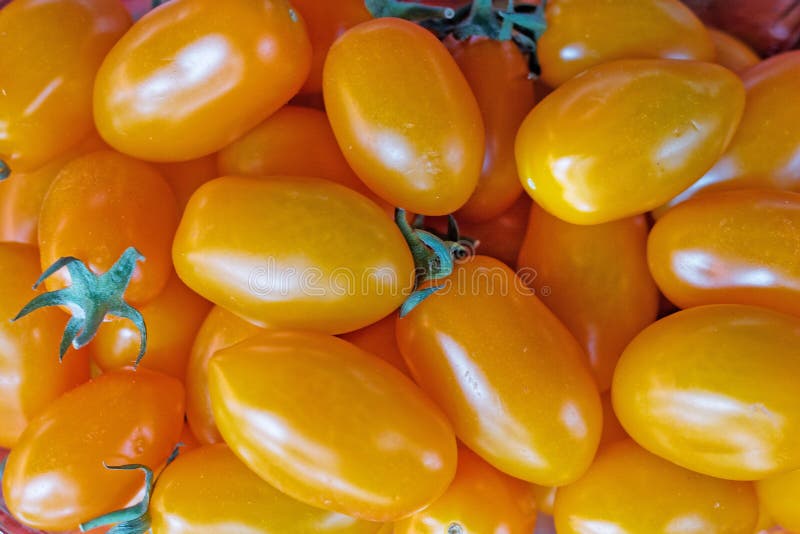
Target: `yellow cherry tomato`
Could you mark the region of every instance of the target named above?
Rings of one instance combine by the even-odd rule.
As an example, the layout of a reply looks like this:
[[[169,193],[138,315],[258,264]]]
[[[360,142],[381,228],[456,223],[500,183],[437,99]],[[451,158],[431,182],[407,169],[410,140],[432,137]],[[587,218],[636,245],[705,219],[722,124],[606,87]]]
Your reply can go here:
[[[732,35],[724,31],[709,27],[707,29],[715,47],[716,53],[716,62],[721,65],[735,72],[740,73],[748,68],[753,66],[760,61],[759,57],[750,46]]]
[[[769,517],[782,526],[790,530],[800,530],[800,469],[765,479],[757,482],[756,487],[759,498]]]

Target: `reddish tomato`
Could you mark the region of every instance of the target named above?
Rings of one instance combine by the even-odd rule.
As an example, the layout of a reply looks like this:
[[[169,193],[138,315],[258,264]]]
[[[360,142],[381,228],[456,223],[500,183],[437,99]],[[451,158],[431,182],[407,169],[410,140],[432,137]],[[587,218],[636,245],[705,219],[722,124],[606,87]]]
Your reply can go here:
[[[94,116],[98,131],[113,148],[139,158],[156,161],[182,161],[196,158],[215,152],[256,125],[287,102],[301,87],[310,69],[311,48],[303,21],[287,0],[225,0],[172,0],[145,15],[123,36],[106,57],[97,75],[94,91]]]
[[[218,353],[209,362],[209,383],[214,414],[221,433],[236,455],[267,482],[300,502],[372,521],[396,520],[427,507],[441,495],[453,479],[456,465],[456,441],[447,419],[409,379],[386,362],[338,338],[322,334],[298,332],[267,332]],[[298,387],[298,377],[302,377],[303,387]]]
[[[39,228],[39,242],[42,268],[46,269],[61,257],[73,256],[84,262],[89,269],[96,273],[106,272],[127,247],[134,246],[145,256],[147,261],[138,265],[125,295],[130,302],[141,304],[152,300],[165,286],[170,275],[170,246],[177,222],[177,209],[174,196],[167,183],[154,169],[146,164],[111,151],[99,151],[77,158],[63,167],[43,200]],[[69,274],[63,269],[46,280],[48,291],[68,286]]]
[[[587,534],[601,532],[636,534],[706,534],[711,533],[752,534],[757,521],[758,505],[752,484],[717,479],[689,471],[668,462],[646,451],[629,439],[603,448],[587,473],[578,482],[558,490],[555,503],[555,523],[558,534]]]
[[[609,390],[616,362],[629,341],[645,327],[656,319],[659,301],[658,291],[648,270],[646,251],[648,227],[644,216],[638,216],[593,226],[574,225],[560,220],[535,205],[531,210],[528,228],[517,263],[521,277],[568,328],[580,343],[587,354],[600,391]]]
[[[184,210],[192,194],[203,184],[221,175],[217,169],[217,157],[215,153],[207,156],[196,159],[180,162],[159,163],[154,166],[162,175],[171,187],[174,193],[181,212]]]
[[[444,411],[454,426],[459,439],[495,467],[512,476],[538,484],[555,486],[573,482],[587,469],[597,448],[601,430],[601,410],[599,397],[580,346],[563,325],[508,267],[489,257],[477,256],[456,267],[445,288],[427,298],[406,317],[397,321],[397,333],[400,349],[416,381]]]
[[[106,53],[130,26],[130,17],[119,0],[17,0],[0,11],[0,70],[3,74],[0,90],[0,158],[15,172],[31,172],[80,143],[93,129],[91,95],[95,75]]]
[[[724,31],[709,27],[707,29],[715,47],[716,53],[716,62],[721,65],[735,72],[739,73],[756,64],[760,61],[759,57],[750,46],[732,35]]]
[[[733,305],[710,305],[685,310],[662,319],[644,330],[627,347],[617,366],[612,389],[614,410],[630,436],[650,451],[688,469],[713,476],[736,480],[756,480],[800,467],[800,398],[796,393],[796,386],[800,381],[800,318],[753,306]]]
[[[180,434],[183,423],[183,389],[180,382],[170,377],[142,369],[137,371],[123,370],[109,372],[67,393],[51,404],[29,425],[8,457],[3,478],[3,493],[10,512],[23,523],[34,528],[53,530],[75,530],[80,523],[124,506],[134,498],[143,485],[142,474],[137,472],[107,470],[104,465],[140,464],[156,467],[168,457]]]
[[[537,44],[537,53],[542,69],[542,79],[552,87],[556,87],[588,68],[617,59],[654,58],[712,61],[715,56],[714,44],[702,23],[680,0],[638,0],[633,2],[626,0],[555,0],[548,3],[546,11],[547,29]]]
[[[756,483],[757,492],[767,514],[785,528],[792,530],[800,530],[800,509],[797,504],[800,500],[800,469],[763,480]]]
[[[441,215],[451,213],[465,204],[475,189],[483,160],[484,134],[480,109],[465,78],[443,44],[428,31],[413,23],[395,18],[380,18],[363,23],[349,30],[331,46],[324,68],[323,89],[327,112],[334,132],[347,160],[360,178],[377,194],[393,205],[426,215]]]
[[[28,282],[34,281],[40,275],[38,250],[27,245],[12,243],[0,243],[0,325],[0,430],[0,448],[10,448],[14,446],[21,433],[33,418],[64,392],[88,380],[89,368],[86,351],[70,353],[62,363],[58,361],[54,348],[58,346],[67,318],[64,314],[54,309],[45,309],[12,323],[8,319],[15,316],[35,293],[31,292]]]
[[[690,185],[712,166],[728,144],[740,119],[744,103],[742,83],[733,73],[717,65],[678,60],[623,60],[595,67],[565,84],[539,103],[523,122],[516,140],[516,158],[523,185],[536,202],[553,215],[574,224],[597,224],[643,213],[662,204]]]
[[[396,334],[396,318],[395,314],[391,314],[367,327],[339,336],[343,339],[355,345],[365,351],[375,355],[386,361],[405,374],[410,377],[410,372],[397,345]]]

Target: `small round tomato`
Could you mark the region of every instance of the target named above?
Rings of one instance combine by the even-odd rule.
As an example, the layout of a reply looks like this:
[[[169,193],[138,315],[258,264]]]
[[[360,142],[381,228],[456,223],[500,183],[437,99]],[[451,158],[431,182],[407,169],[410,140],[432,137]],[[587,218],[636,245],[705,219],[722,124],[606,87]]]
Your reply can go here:
[[[756,482],[756,487],[759,498],[770,518],[787,529],[793,530],[800,530],[800,508],[798,504],[800,500],[800,469]]]
[[[170,275],[170,248],[178,217],[175,197],[166,181],[149,165],[112,151],[99,151],[75,159],[62,168],[43,200],[39,223],[39,242],[42,269],[46,269],[61,257],[72,256],[84,262],[91,271],[99,274],[107,271],[129,246],[137,247],[147,261],[138,265],[125,295],[132,303],[141,304],[152,300],[165,286]],[[50,291],[68,286],[69,275],[64,269],[47,278],[46,285]]]
[[[458,438],[493,466],[509,475],[538,484],[555,486],[573,482],[587,469],[597,448],[601,430],[601,412],[600,399],[579,344],[565,327],[507,266],[490,257],[476,256],[458,265],[442,289],[428,297],[407,316],[397,320],[397,333],[400,349],[416,381],[444,411],[454,425]]]
[[[537,55],[541,64],[543,80],[552,87],[556,87],[591,67],[614,60],[655,58],[712,61],[715,56],[714,44],[702,23],[680,0],[605,0],[601,2],[594,0],[558,0],[548,3],[546,10],[547,29],[537,43]]]
[[[217,169],[217,157],[215,153],[210,155],[188,161],[159,163],[153,165],[160,172],[173,190],[181,212],[184,210],[192,194],[203,184],[221,175]]]
[[[16,0],[0,11],[0,70],[3,74],[0,104],[0,158],[15,172],[33,171],[80,143],[93,129],[91,94],[95,75],[106,53],[130,26],[130,18],[120,0]]]
[[[107,470],[103,465],[141,464],[155,468],[164,462],[177,441],[183,425],[183,389],[180,382],[168,376],[141,369],[111,371],[65,394],[50,405],[31,422],[8,457],[3,478],[3,493],[10,512],[23,523],[34,528],[59,531],[77,529],[80,523],[122,507],[134,498],[143,485],[141,472]]]
[[[800,377],[800,318],[757,307],[738,305],[709,305],[681,311],[658,321],[644,330],[629,344],[618,363],[612,388],[614,410],[627,433],[646,449],[677,464],[697,472],[733,480],[756,480],[800,467],[800,398],[796,393]]]
[[[361,329],[338,336],[365,351],[375,355],[386,361],[410,377],[410,373],[397,344],[396,335],[396,317],[393,313],[382,319]]]
[[[99,133],[113,148],[144,160],[163,161],[180,161],[198,158],[218,150],[249,130],[283,105],[299,90],[310,70],[311,48],[303,21],[287,0],[225,0],[172,0],[146,14],[125,34],[108,54],[98,72],[94,90],[94,117]]]
[[[8,319],[15,316],[36,293],[31,291],[29,283],[36,280],[40,273],[38,252],[34,247],[15,243],[0,243],[0,422],[0,448],[12,448],[31,419],[63,393],[89,379],[89,365],[86,350],[68,354],[62,362],[58,361],[56,350],[67,319],[64,314],[54,309],[44,309],[36,314],[24,317],[12,323]]]
[[[338,184],[323,179],[290,177],[253,178],[223,177],[204,184],[190,200],[174,241],[173,258],[177,273],[188,286],[211,301],[251,321],[276,327],[308,329],[332,333],[342,333],[364,327],[382,318],[401,305],[413,282],[413,259],[402,234],[378,206],[362,195]]]
[[[753,66],[760,61],[759,57],[750,46],[732,35],[724,31],[709,27],[707,29],[715,47],[716,53],[716,62],[721,65],[735,72],[740,73],[748,68]]]
[[[703,194],[671,209],[654,226],[648,239],[648,258],[651,271],[660,289],[670,301],[683,308],[706,304],[753,304],[800,316],[800,264],[796,255],[800,247],[800,194],[781,191],[759,190],[743,190]]]
[[[214,420],[208,385],[208,362],[217,351],[227,348],[259,333],[264,330],[216,305],[208,314],[196,335],[189,360],[185,379],[187,410],[187,420],[193,433],[202,444],[221,443],[222,439]]]
[[[153,534],[195,534],[199,532],[213,532],[218,534],[311,532],[322,534],[375,534],[382,525],[356,519],[306,505],[278,491],[256,475],[223,444],[203,446],[186,454],[182,453],[160,475],[151,500],[150,510]]]
[[[327,113],[337,140],[353,170],[377,194],[393,205],[426,215],[443,215],[453,212],[465,204],[475,189],[480,174],[484,151],[484,132],[480,109],[466,80],[444,45],[428,31],[413,23],[398,18],[381,18],[362,23],[343,34],[330,49],[323,74],[323,91]]]
[[[735,74],[718,65],[680,60],[621,60],[595,67],[561,86],[537,105],[524,121],[516,138],[516,159],[523,185],[536,202],[549,212],[572,224],[597,224],[643,213],[664,203],[690,185],[711,167],[728,144],[741,117],[744,101],[742,82]]]
[[[384,361],[340,339],[322,334],[302,332],[267,332],[217,353],[209,363],[209,382],[213,411],[220,431],[231,449],[256,473],[279,490],[304,503],[372,521],[393,521],[425,508],[444,492],[454,477],[456,465],[456,443],[452,429],[442,413],[406,376]]]
[[[648,269],[646,251],[648,226],[644,216],[636,216],[598,225],[584,226],[567,223],[549,214],[535,204],[531,210],[528,228],[517,263],[519,274],[544,302],[569,329],[582,346],[588,357],[600,391],[609,390],[616,362],[629,341],[645,327],[656,319],[659,302],[658,291]]]
[[[554,514],[558,534],[588,534],[600,532],[635,534],[704,534],[712,533],[753,534],[758,516],[758,503],[752,484],[717,479],[683,469],[648,452],[630,440],[624,440],[601,450],[596,460],[585,475],[576,483],[559,489],[556,496]]]

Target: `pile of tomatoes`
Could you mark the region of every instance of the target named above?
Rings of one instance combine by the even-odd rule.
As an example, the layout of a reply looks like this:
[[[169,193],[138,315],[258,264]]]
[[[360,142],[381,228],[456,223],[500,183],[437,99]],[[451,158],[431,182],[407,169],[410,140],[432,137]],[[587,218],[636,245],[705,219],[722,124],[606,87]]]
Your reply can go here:
[[[706,26],[678,0],[553,0],[545,4],[481,0],[414,4],[392,0],[169,0],[134,21],[121,0],[12,0],[0,10],[0,445],[10,451],[2,464],[3,532],[103,530],[115,533],[529,534],[551,514],[557,534],[743,534],[800,531],[800,50],[763,59],[735,37]]]

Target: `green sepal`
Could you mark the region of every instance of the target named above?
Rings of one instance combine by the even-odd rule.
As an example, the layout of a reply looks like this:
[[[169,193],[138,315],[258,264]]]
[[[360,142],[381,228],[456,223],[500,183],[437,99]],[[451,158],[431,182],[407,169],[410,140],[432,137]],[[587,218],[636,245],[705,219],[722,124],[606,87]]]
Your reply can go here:
[[[11,170],[9,166],[5,161],[1,160],[0,161],[0,181],[2,181],[6,179],[10,176],[11,172]]]
[[[64,257],[59,259],[42,274],[33,286],[36,290],[42,282],[61,268],[67,267],[71,278],[71,283],[69,287],[36,295],[11,321],[15,321],[38,309],[53,306],[63,306],[69,309],[72,315],[65,328],[59,350],[59,360],[62,360],[70,345],[78,349],[89,343],[96,334],[106,315],[110,315],[130,319],[140,332],[141,339],[140,348],[134,367],[138,365],[146,350],[147,332],[143,317],[140,312],[124,301],[123,295],[129,284],[137,263],[145,259],[135,248],[129,247],[106,273],[97,275],[92,272],[79,260],[73,257]]]
[[[414,291],[403,303],[400,308],[399,317],[402,318],[412,311],[417,305],[444,286],[432,286],[424,289]]]

